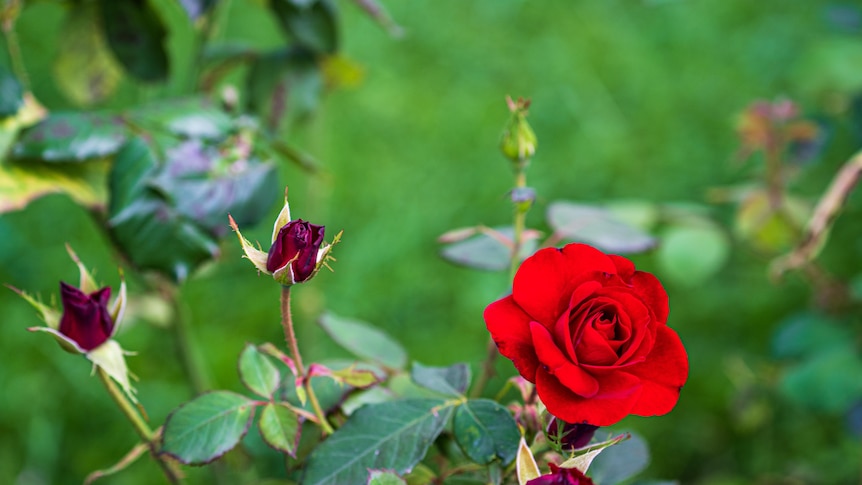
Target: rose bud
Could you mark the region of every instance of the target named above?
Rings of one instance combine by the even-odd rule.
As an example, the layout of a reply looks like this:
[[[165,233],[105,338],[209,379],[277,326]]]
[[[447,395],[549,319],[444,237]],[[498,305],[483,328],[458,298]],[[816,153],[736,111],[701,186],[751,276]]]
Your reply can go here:
[[[500,142],[500,148],[504,155],[521,166],[527,162],[535,153],[537,144],[536,136],[532,129],[526,120],[527,110],[530,104],[530,100],[524,100],[520,98],[515,102],[507,96],[507,103],[511,113],[510,119],[505,127]]]
[[[551,473],[528,481],[526,485],[594,485],[594,483],[590,478],[585,476],[581,471],[576,468],[561,468],[552,463],[549,465]]]
[[[337,234],[331,243],[325,245],[324,240],[325,226],[315,225],[301,219],[291,220],[286,188],[285,193],[285,204],[275,222],[272,237],[271,246],[268,252],[263,252],[242,236],[234,219],[229,215],[230,225],[237,234],[246,257],[252,262],[259,271],[272,275],[275,280],[283,285],[287,286],[308,281],[326,264],[333,246],[340,240],[341,233]]]
[[[563,452],[570,452],[582,448],[588,444],[599,427],[587,423],[575,424],[568,423],[553,417],[547,427],[546,434],[550,442],[559,444],[559,450]]]
[[[646,272],[636,271],[632,262],[620,256],[608,255],[585,244],[570,244],[560,249],[548,248],[540,250],[523,262],[514,277],[512,294],[489,305],[483,313],[486,325],[501,354],[511,360],[520,374],[535,385],[537,394],[550,414],[568,423],[587,423],[598,426],[609,426],[629,415],[650,416],[666,414],[677,404],[680,391],[688,376],[688,359],[680,338],[667,324],[669,310],[667,294],[656,277]]]
[[[61,282],[61,299],[64,310],[60,321],[59,332],[73,341],[84,351],[90,351],[99,346],[110,338],[115,326],[107,306],[111,291],[108,286],[88,295],[77,288]]]

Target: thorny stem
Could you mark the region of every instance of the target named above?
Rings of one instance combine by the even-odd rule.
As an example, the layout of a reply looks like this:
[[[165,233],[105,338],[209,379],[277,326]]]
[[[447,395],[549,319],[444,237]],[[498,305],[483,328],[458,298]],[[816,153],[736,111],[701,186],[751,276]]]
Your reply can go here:
[[[514,202],[514,224],[513,243],[510,261],[509,282],[513,282],[515,274],[520,263],[520,257],[526,221],[526,217],[530,205]],[[482,371],[470,395],[475,398],[480,396],[488,382],[495,374],[495,363],[499,353],[495,342],[489,337],[485,359],[482,366]],[[525,158],[517,162],[516,169],[514,190],[526,188],[526,168],[530,160]]]
[[[290,286],[282,286],[281,299],[281,304],[282,326],[284,331],[286,343],[297,370],[298,378],[302,379],[310,402],[321,427],[325,434],[332,434],[334,430],[327,420],[325,414],[322,409],[311,384],[311,378],[306,378],[306,370],[303,364],[295,333],[290,306]]]
[[[164,473],[169,483],[176,484],[181,482],[180,478],[170,464],[159,455],[157,444],[157,437],[149,427],[139,413],[113,381],[101,367],[97,367],[97,372],[99,377],[109,394],[120,409],[130,422],[137,433],[140,437],[148,446],[151,456],[158,462]]]

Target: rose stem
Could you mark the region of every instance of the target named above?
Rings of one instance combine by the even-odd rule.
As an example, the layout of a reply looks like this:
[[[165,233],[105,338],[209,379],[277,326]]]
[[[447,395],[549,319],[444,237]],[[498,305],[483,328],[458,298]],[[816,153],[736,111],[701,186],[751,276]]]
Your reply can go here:
[[[137,433],[140,437],[148,446],[151,456],[158,462],[164,473],[168,481],[173,484],[180,483],[180,478],[167,462],[162,459],[159,455],[154,434],[138,412],[112,380],[102,368],[97,366],[97,372],[100,379],[111,397],[131,423]]]
[[[520,262],[520,256],[527,212],[530,206],[515,202],[514,207],[514,224],[513,245],[510,260],[509,282],[512,282]],[[495,363],[499,353],[495,342],[489,337],[485,359],[482,366],[482,371],[475,385],[471,391],[470,396],[475,398],[481,396],[487,383],[495,374]],[[526,187],[526,168],[529,163],[529,159],[521,158],[516,165],[515,182],[515,190]]]
[[[281,305],[282,325],[284,332],[286,342],[297,369],[298,377],[304,381],[308,398],[317,417],[324,434],[331,434],[335,432],[327,420],[314,391],[311,384],[311,378],[305,378],[305,371],[295,334],[291,311],[290,286],[282,286],[281,299]]]

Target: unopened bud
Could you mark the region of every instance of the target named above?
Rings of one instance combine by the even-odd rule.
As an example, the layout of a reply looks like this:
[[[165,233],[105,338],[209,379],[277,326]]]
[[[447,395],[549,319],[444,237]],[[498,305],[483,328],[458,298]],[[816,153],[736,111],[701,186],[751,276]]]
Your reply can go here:
[[[504,129],[501,139],[500,146],[503,154],[516,163],[523,164],[527,162],[535,153],[537,145],[536,135],[526,120],[527,111],[531,101],[520,98],[515,102],[507,96],[507,101],[511,114],[510,118]]]

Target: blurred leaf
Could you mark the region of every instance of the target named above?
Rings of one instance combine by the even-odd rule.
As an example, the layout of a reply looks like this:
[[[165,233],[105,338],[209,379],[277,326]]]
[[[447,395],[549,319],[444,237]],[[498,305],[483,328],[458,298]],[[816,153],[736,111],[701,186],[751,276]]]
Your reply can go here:
[[[815,313],[803,313],[794,315],[782,321],[776,332],[772,342],[773,354],[778,358],[795,358],[811,356],[820,352],[828,352],[841,347],[852,346],[853,336],[851,331],[833,318]]]
[[[148,0],[99,0],[98,4],[101,14],[101,24],[113,52],[128,73],[139,80],[152,82],[166,80],[169,74],[168,57],[165,46],[167,31],[158,14]]]
[[[374,386],[361,391],[353,393],[342,403],[341,408],[345,415],[349,416],[363,405],[370,404],[376,404],[392,400],[396,397],[393,392],[380,386]]]
[[[459,397],[464,395],[470,383],[470,369],[468,365],[463,363],[455,364],[448,367],[427,367],[414,361],[411,373],[411,377],[416,384],[450,397]]]
[[[85,164],[53,164],[37,162],[16,162],[8,161],[0,162],[0,214],[22,209],[35,199],[49,194],[60,193],[65,194],[82,206],[91,209],[105,207],[108,197],[105,183],[110,165],[108,160],[90,160]]]
[[[388,469],[400,474],[408,472],[424,457],[428,449],[443,429],[452,413],[452,405],[441,399],[414,399],[388,402],[364,406],[352,414],[347,422],[312,452],[307,461],[302,481],[305,485],[344,484],[359,484],[367,481],[368,469]]]
[[[11,71],[4,65],[0,64],[0,118],[12,116],[17,114],[20,108],[24,105],[23,92],[23,88],[18,80]]]
[[[509,269],[512,250],[511,242],[514,237],[514,231],[511,226],[491,228],[468,239],[453,243],[446,246],[441,250],[441,257],[453,263],[473,268],[492,271],[501,271]],[[521,260],[535,252],[538,244],[535,237],[528,237],[526,230],[521,250]]]
[[[278,387],[280,379],[279,371],[265,355],[258,351],[257,347],[252,344],[247,344],[239,356],[239,369],[240,379],[247,388],[256,394],[269,400]]]
[[[678,284],[690,287],[700,285],[714,275],[725,263],[729,255],[730,249],[729,242],[723,231],[716,225],[706,220],[699,220],[692,224],[684,225],[672,225],[663,231],[660,238],[661,242],[657,254],[658,261],[662,269],[662,275]]]
[[[217,0],[179,0],[180,4],[188,16],[190,20],[194,21],[196,20],[205,14],[214,6]]]
[[[269,5],[279,22],[280,27],[292,40],[318,54],[333,54],[338,50],[339,38],[338,40],[337,10],[334,4],[328,0],[312,0],[308,1],[294,0],[272,0]]]
[[[325,58],[322,62],[321,68],[326,88],[335,89],[343,87],[352,88],[359,86],[363,81],[365,74],[363,67],[356,62],[342,55],[333,55]]]
[[[122,76],[122,71],[110,52],[102,32],[98,27],[97,11],[93,3],[85,3],[70,10],[60,31],[57,55],[54,62],[54,75],[60,88],[66,96],[76,104],[86,106],[104,101],[114,93]]]
[[[812,210],[809,205],[798,199],[785,195],[783,202],[784,207],[782,212],[778,212],[770,207],[769,197],[766,191],[760,190],[749,194],[739,207],[736,217],[735,229],[740,238],[748,242],[757,249],[768,253],[785,252],[791,249],[800,237]]]
[[[650,462],[650,455],[648,445],[642,437],[635,433],[631,433],[629,438],[608,448],[593,460],[590,476],[595,482],[605,485],[614,485],[626,481],[644,470]]]
[[[171,276],[178,281],[184,280],[198,264],[218,254],[218,245],[212,238],[148,188],[148,176],[158,166],[154,151],[141,138],[134,138],[116,155],[109,181],[112,197],[110,207],[108,225],[117,243],[138,267],[159,270]]]
[[[614,217],[622,222],[645,231],[651,231],[659,219],[660,214],[659,207],[655,204],[651,202],[643,200],[616,200],[604,202],[604,208],[611,213]]]
[[[806,49],[799,53],[799,58],[795,64],[795,77],[800,88],[808,97],[821,96],[826,96],[837,93],[845,95],[862,90],[862,72],[856,67],[862,63],[862,44],[852,36],[823,36],[813,42],[806,44]]]
[[[247,78],[247,104],[250,111],[257,113],[271,131],[277,131],[288,116],[300,119],[305,118],[316,110],[322,93],[322,80],[320,71],[313,57],[304,51],[295,49],[283,49],[259,57],[253,62]]]
[[[385,333],[365,322],[353,319],[343,318],[328,312],[320,316],[319,323],[331,338],[343,348],[361,358],[377,362],[389,368],[400,369],[406,364],[407,356],[402,346]]]
[[[202,465],[215,460],[234,447],[245,434],[251,421],[252,413],[255,405],[253,401],[241,395],[227,391],[214,391],[200,396],[182,405],[168,415],[164,426],[161,451],[169,454],[186,464]]]
[[[656,239],[641,230],[624,222],[610,211],[602,207],[558,201],[549,205],[547,213],[549,225],[560,235],[568,240],[587,243],[607,252],[616,253],[632,253],[645,251],[656,245]]]
[[[222,110],[203,99],[195,98],[183,98],[149,104],[142,108],[136,109],[128,114],[135,123],[141,124],[148,128],[165,130],[177,136],[212,141],[221,141],[236,130],[231,117]]]
[[[369,470],[368,481],[368,485],[407,485],[406,481],[396,474],[385,470]]]
[[[39,159],[50,162],[59,161],[63,162],[78,161],[107,156],[117,152],[125,141],[127,130],[121,117],[98,112],[81,112],[79,113],[53,113],[46,119],[25,131],[13,149],[13,155],[18,158]]]
[[[453,420],[453,431],[456,440],[466,455],[473,461],[483,465],[488,464],[498,458],[503,465],[508,465],[516,456],[521,436],[518,426],[511,414],[506,408],[494,401],[486,399],[471,399],[456,408]]]
[[[516,458],[516,472],[519,485],[526,485],[528,481],[529,481],[542,475],[541,474],[531,451],[524,438],[521,436]]]
[[[811,356],[798,365],[791,368],[782,376],[779,386],[781,393],[794,403],[810,410],[831,413],[846,413],[853,403],[862,398],[862,361],[852,345],[837,347],[831,347]]]
[[[437,475],[427,466],[422,463],[420,463],[415,466],[413,470],[404,477],[408,485],[426,485],[433,482]]]
[[[573,456],[560,464],[560,468],[576,468],[585,474],[589,470],[593,462],[601,453],[629,438],[629,434],[622,434],[608,440],[585,447],[575,451]]]
[[[295,457],[298,443],[300,430],[298,417],[292,410],[285,406],[270,402],[264,406],[259,419],[259,429],[262,437],[268,445],[277,450]]]

